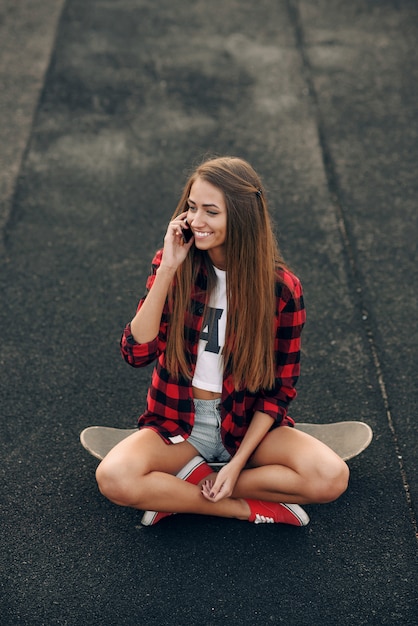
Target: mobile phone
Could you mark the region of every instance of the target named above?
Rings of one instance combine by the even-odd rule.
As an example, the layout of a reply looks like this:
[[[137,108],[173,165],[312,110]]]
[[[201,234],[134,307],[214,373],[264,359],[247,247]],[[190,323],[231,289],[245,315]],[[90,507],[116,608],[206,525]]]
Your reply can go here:
[[[193,233],[188,224],[186,220],[184,220],[184,221],[187,226],[187,228],[183,229],[182,227],[182,234],[184,242],[187,243],[190,241],[193,236]]]

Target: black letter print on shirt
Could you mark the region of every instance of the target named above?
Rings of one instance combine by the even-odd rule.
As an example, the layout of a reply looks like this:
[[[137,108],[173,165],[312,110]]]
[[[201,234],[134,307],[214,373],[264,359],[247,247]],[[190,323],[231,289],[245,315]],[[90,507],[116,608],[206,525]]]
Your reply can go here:
[[[205,350],[206,351],[218,354],[220,350],[219,341],[219,335],[218,324],[221,317],[223,313],[223,309],[215,309],[208,306],[208,314],[203,328],[200,337],[202,340],[207,341],[207,344]]]

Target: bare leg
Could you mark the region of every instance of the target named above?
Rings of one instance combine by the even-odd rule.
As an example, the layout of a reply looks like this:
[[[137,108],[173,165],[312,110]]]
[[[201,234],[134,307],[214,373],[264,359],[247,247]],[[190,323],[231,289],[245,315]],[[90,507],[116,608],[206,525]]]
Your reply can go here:
[[[153,510],[178,513],[185,512],[243,519],[247,519],[249,514],[248,505],[241,499],[229,498],[215,504],[208,501],[202,496],[200,487],[178,479],[174,476],[187,462],[197,454],[195,448],[186,442],[173,445],[166,445],[158,434],[150,429],[142,429],[117,445],[105,458],[97,468],[96,476],[100,491],[110,500],[116,504],[146,510]]]
[[[347,489],[349,474],[348,465],[322,442],[298,430],[288,427],[280,427],[270,432],[260,444],[250,459],[247,469],[242,472],[233,493],[234,497],[256,498],[276,502],[288,502],[301,504],[330,502],[339,497]]]
[[[250,510],[245,497],[273,502],[302,503],[327,502],[335,499],[346,489],[348,480],[348,467],[335,453],[322,443],[306,434],[284,426],[273,431],[266,436],[250,459],[249,467],[241,473],[232,496],[213,503],[202,496],[199,486],[192,485],[174,476],[196,453],[195,448],[186,442],[167,446],[157,433],[149,429],[141,430],[119,444],[110,452],[97,469],[97,479],[100,491],[114,503],[139,509],[181,513],[185,512],[243,519],[248,519]]]

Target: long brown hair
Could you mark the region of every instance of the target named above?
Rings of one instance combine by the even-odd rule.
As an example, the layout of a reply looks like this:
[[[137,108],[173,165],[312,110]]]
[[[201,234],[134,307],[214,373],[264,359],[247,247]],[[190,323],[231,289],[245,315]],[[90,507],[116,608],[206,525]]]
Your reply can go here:
[[[260,178],[246,161],[235,157],[223,157],[208,160],[200,165],[189,178],[173,217],[186,210],[191,187],[198,177],[221,190],[224,194],[227,216],[225,247],[227,288],[227,318],[225,343],[223,351],[224,366],[232,373],[236,390],[243,385],[251,391],[272,387],[274,383],[274,320],[276,303],[275,288],[278,267],[284,266],[273,230]],[[184,328],[185,314],[190,311],[191,291],[203,264],[206,268],[208,279],[206,303],[216,282],[216,277],[207,252],[200,251],[193,245],[186,259],[178,269],[169,294],[169,303],[171,315],[166,353],[166,362],[170,373],[191,378],[190,365],[184,350]]]

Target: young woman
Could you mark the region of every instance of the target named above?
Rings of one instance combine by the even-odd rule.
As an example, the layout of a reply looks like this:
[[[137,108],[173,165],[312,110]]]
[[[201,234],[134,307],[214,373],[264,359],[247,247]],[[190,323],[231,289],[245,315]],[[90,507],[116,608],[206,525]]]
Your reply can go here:
[[[150,525],[173,513],[191,513],[232,518],[258,523],[275,522],[304,526],[310,521],[300,504],[329,502],[337,498],[347,487],[348,467],[334,452],[317,440],[293,428],[294,422],[287,412],[288,404],[296,396],[295,386],[300,370],[300,337],[305,318],[301,284],[282,261],[274,236],[260,179],[248,163],[238,158],[226,157],[205,161],[190,177],[165,236],[164,246],[154,258],[145,296],[140,300],[136,315],[124,331],[121,342],[122,355],[131,366],[142,367],[156,360],[144,414],[139,419],[139,430],[115,447],[97,468],[97,480],[101,492],[114,503],[144,510],[142,524]],[[215,461],[227,463],[216,474],[208,464]]]

